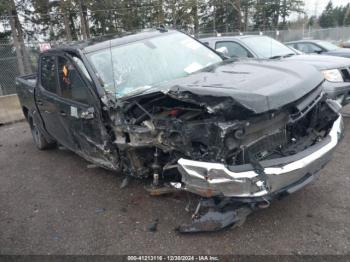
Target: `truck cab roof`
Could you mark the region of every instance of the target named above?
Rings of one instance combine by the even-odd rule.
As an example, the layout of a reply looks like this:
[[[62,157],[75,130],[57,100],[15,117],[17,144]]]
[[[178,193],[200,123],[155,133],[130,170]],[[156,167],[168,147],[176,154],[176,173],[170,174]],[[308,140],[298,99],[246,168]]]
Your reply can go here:
[[[88,40],[78,41],[73,42],[68,44],[64,44],[54,48],[48,49],[45,53],[64,51],[76,52],[80,51],[84,53],[90,53],[111,46],[115,46],[122,45],[150,38],[156,37],[163,34],[170,34],[176,32],[176,30],[150,29],[132,32],[126,32],[114,35],[104,36],[93,38]]]

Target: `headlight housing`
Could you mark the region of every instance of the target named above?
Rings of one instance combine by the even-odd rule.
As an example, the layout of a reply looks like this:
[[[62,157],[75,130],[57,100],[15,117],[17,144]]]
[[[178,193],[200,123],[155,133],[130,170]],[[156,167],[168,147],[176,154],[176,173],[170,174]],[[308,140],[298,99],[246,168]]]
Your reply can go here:
[[[332,69],[330,70],[323,70],[322,73],[324,77],[327,81],[334,82],[344,82],[343,77],[340,71],[341,70],[336,69]]]

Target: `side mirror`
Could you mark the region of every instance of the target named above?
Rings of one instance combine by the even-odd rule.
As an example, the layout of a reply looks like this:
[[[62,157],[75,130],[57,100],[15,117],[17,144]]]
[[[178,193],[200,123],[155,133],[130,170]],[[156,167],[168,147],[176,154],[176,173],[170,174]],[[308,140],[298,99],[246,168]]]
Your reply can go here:
[[[81,112],[80,117],[82,119],[89,120],[94,118],[94,115],[95,111],[93,107],[88,108],[86,111]]]
[[[227,47],[223,47],[225,46],[218,48],[215,50],[224,56],[228,57],[229,56]]]

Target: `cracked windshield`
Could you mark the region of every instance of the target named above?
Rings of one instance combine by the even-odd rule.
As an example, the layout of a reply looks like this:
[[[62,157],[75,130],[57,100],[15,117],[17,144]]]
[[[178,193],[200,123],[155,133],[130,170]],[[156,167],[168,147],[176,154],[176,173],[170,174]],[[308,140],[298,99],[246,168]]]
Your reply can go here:
[[[89,54],[88,58],[95,68],[97,73],[101,80],[106,91],[113,93],[118,97],[122,97],[143,91],[154,85],[174,79],[182,77],[222,61],[222,58],[205,46],[188,36],[182,33],[164,33],[164,35],[150,39],[134,42],[126,45],[118,46],[97,51]]]

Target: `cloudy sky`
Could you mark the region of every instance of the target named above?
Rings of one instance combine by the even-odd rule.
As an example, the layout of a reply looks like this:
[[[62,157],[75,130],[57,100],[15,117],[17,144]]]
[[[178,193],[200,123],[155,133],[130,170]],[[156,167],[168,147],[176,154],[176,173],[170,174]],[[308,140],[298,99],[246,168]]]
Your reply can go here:
[[[329,2],[329,0],[304,0],[305,4],[305,8],[308,15],[314,15],[316,10],[317,15],[321,14],[321,13]],[[343,5],[350,3],[350,0],[332,0],[334,6]]]

